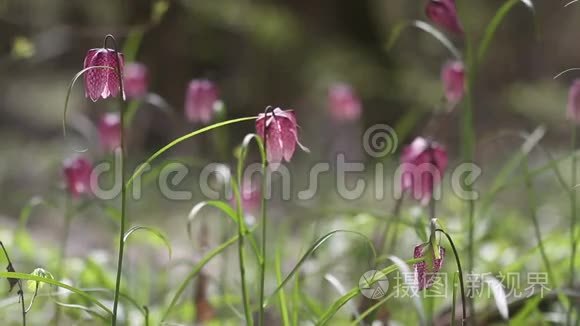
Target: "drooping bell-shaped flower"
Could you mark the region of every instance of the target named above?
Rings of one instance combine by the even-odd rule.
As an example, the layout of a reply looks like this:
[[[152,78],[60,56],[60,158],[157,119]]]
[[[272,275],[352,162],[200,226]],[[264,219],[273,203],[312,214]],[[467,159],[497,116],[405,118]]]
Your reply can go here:
[[[191,122],[196,122],[207,123],[211,121],[214,113],[214,105],[219,99],[219,93],[217,88],[214,83],[206,79],[197,79],[191,81],[188,86],[185,102],[185,110],[186,118]]]
[[[437,274],[441,269],[444,261],[445,251],[443,247],[438,246],[440,259],[435,257],[434,253],[427,251],[434,251],[429,242],[415,246],[413,255],[414,259],[419,258],[433,259],[429,262],[424,261],[414,264],[415,283],[420,291],[421,290],[431,287],[436,279]]]
[[[259,114],[256,123],[256,130],[259,136],[265,139],[266,145],[267,159],[272,169],[275,171],[283,160],[290,161],[295,150],[297,143],[304,151],[309,151],[306,147],[302,146],[298,140],[298,127],[294,111],[290,110],[282,110],[278,107],[273,110],[268,110],[268,112]]]
[[[567,117],[576,124],[580,124],[580,79],[576,79],[570,88],[569,93],[567,109]]]
[[[100,143],[104,151],[109,152],[114,152],[117,148],[121,146],[121,125],[120,116],[118,113],[114,113],[110,112],[112,113],[107,113],[102,116],[99,121],[98,126],[99,137]]]
[[[361,114],[362,108],[361,102],[352,87],[346,84],[339,83],[331,86],[328,91],[328,100],[330,115],[336,121],[351,121],[358,120]]]
[[[128,99],[133,99],[140,98],[146,95],[148,91],[149,87],[149,73],[147,68],[144,64],[136,62],[132,62],[127,64],[124,69],[124,88],[126,95]]]
[[[63,172],[67,189],[67,190],[71,196],[76,198],[82,195],[88,195],[92,194],[91,187],[91,177],[92,165],[88,159],[82,156],[74,156],[67,159],[63,162]]]
[[[441,78],[444,88],[445,97],[449,103],[453,106],[460,102],[464,95],[465,87],[465,75],[464,66],[461,61],[451,61],[446,63],[443,67],[441,71]]]
[[[105,48],[96,48],[88,51],[84,61],[84,68],[97,67],[110,67],[108,68],[93,68],[84,73],[85,87],[85,96],[95,102],[100,98],[106,99],[110,96],[115,97],[119,95],[121,87],[117,72],[117,59],[119,63],[122,77],[123,73],[124,63],[124,58],[123,54],[114,50]],[[122,94],[123,100],[126,94]]]
[[[405,191],[409,190],[412,194],[413,198],[420,201],[425,206],[430,200],[434,191],[434,187],[440,183],[448,163],[447,151],[440,145],[434,142],[418,137],[409,145],[404,148],[401,157],[401,189]]]
[[[435,24],[454,34],[461,35],[463,34],[463,29],[459,20],[456,7],[455,0],[429,0],[426,9],[426,14],[429,19]]]

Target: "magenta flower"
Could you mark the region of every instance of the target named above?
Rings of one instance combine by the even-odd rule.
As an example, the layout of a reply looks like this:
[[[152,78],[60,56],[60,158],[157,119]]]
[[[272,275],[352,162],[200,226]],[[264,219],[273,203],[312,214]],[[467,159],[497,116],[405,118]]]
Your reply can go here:
[[[567,117],[575,123],[580,125],[580,79],[576,79],[570,88],[569,93],[568,103],[567,110]]]
[[[256,130],[259,136],[266,140],[267,159],[272,169],[276,170],[281,162],[285,160],[289,162],[293,155],[297,144],[305,151],[309,150],[298,142],[297,127],[298,129],[294,111],[290,110],[283,110],[276,108],[272,111],[268,110],[266,114],[262,113],[258,115],[256,122]]]
[[[117,74],[117,60],[118,58],[121,70],[121,75],[123,75],[124,57],[122,53],[118,53],[111,49],[100,48],[96,48],[88,51],[84,61],[84,68],[103,66],[112,68],[96,68],[88,70],[84,75],[85,85],[85,96],[95,102],[100,98],[106,99],[110,96],[115,97],[120,93],[121,86]],[[125,94],[122,94],[123,99],[125,99]]]
[[[88,195],[92,194],[90,183],[91,181],[91,177],[92,165],[89,160],[81,156],[75,156],[65,160],[63,163],[63,172],[68,192],[72,197],[76,198],[82,195]]]
[[[214,104],[219,98],[218,89],[211,81],[204,79],[199,80],[193,80],[189,83],[186,95],[185,106],[185,113],[188,120],[192,122],[196,122],[207,123],[211,121],[214,113]]]
[[[404,191],[410,190],[414,198],[425,205],[429,202],[432,196],[435,186],[439,184],[442,178],[448,162],[447,153],[445,149],[437,143],[418,137],[409,145],[404,148],[401,157],[401,169],[402,174],[401,179],[401,189]]]
[[[105,113],[101,118],[98,124],[98,129],[100,142],[102,147],[104,151],[108,152],[112,152],[121,146],[121,126],[120,115],[117,113]]]
[[[453,105],[459,103],[464,95],[465,85],[465,75],[463,63],[460,61],[450,61],[445,64],[442,69],[441,74],[441,78],[444,88],[446,100]]]
[[[126,65],[124,69],[123,79],[124,81],[124,88],[127,98],[131,99],[140,98],[146,95],[148,91],[149,85],[149,75],[147,67],[141,63],[133,62]]]
[[[455,0],[430,0],[426,8],[426,14],[429,19],[435,24],[441,27],[454,34],[461,35],[463,34],[463,29],[457,15]]]
[[[362,105],[360,100],[352,88],[352,87],[346,84],[335,84],[330,87],[328,91],[329,110],[332,118],[336,121],[353,121],[359,119],[362,109]]]
[[[422,290],[431,287],[436,279],[437,274],[441,269],[444,261],[445,251],[443,247],[439,247],[440,259],[435,258],[434,254],[428,255],[428,257],[433,257],[433,261],[430,263],[429,267],[425,261],[415,264],[414,267],[415,281],[418,287],[418,290]],[[418,244],[420,245],[415,246],[413,256],[415,259],[425,257],[427,254],[427,250],[432,250],[430,243]]]

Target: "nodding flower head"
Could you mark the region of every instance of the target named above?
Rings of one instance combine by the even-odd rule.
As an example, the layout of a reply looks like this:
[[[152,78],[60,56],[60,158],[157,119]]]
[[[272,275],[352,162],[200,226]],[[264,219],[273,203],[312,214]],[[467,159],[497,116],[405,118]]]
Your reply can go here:
[[[569,93],[568,103],[567,110],[567,118],[577,124],[580,124],[580,79],[576,79],[570,88]]]
[[[444,261],[445,251],[443,247],[438,246],[440,258],[435,258],[434,254],[427,251],[434,251],[430,243],[425,243],[415,246],[413,256],[415,258],[424,258],[433,260],[428,262],[424,261],[420,262],[414,265],[415,283],[418,287],[418,290],[422,290],[431,287],[436,279],[436,275],[441,269]]]
[[[88,51],[84,61],[84,68],[97,67],[109,67],[107,68],[94,68],[87,71],[84,76],[85,84],[85,96],[95,102],[100,98],[106,99],[110,96],[115,97],[119,95],[121,88],[121,84],[117,72],[117,61],[119,64],[121,76],[123,75],[124,62],[124,58],[123,54],[114,50],[105,48],[96,48]],[[125,99],[125,94],[122,94],[123,99]]]
[[[100,142],[102,147],[104,151],[108,152],[112,152],[121,146],[121,128],[120,115],[117,113],[105,113],[100,119],[98,125],[98,129]]]
[[[330,116],[336,121],[351,121],[358,120],[361,114],[362,109],[362,105],[360,100],[352,88],[352,87],[346,84],[339,83],[331,86],[328,91],[328,97]]]
[[[191,80],[188,86],[185,102],[185,110],[186,118],[191,122],[197,122],[206,123],[210,122],[214,114],[214,104],[219,100],[219,93],[215,84],[208,80],[204,79]]]
[[[80,156],[74,156],[67,159],[63,162],[63,172],[67,189],[70,195],[75,198],[79,197],[82,195],[88,195],[92,194],[91,187],[91,177],[92,165],[87,158]]]
[[[146,95],[148,91],[149,87],[149,73],[147,68],[144,64],[136,62],[132,62],[127,64],[124,69],[123,79],[124,81],[124,88],[127,98],[132,99],[140,98]]]
[[[454,34],[461,35],[463,34],[463,29],[457,15],[455,0],[429,0],[426,9],[426,14],[429,19],[435,24]]]
[[[447,100],[450,104],[454,105],[460,102],[464,95],[465,85],[465,75],[464,66],[461,61],[450,61],[445,64],[442,69],[441,74],[441,78],[444,88],[445,96]]]
[[[424,205],[428,204],[432,196],[435,186],[440,183],[448,163],[447,151],[440,145],[434,142],[418,137],[409,145],[404,148],[401,157],[401,188],[403,191],[410,190],[414,198],[419,201]]]
[[[281,110],[279,107],[264,113],[259,114],[256,123],[256,130],[259,136],[265,139],[266,144],[267,158],[271,169],[276,170],[283,160],[290,161],[293,155],[297,144],[305,151],[310,151],[299,143],[297,131],[298,127],[294,111],[290,110]]]

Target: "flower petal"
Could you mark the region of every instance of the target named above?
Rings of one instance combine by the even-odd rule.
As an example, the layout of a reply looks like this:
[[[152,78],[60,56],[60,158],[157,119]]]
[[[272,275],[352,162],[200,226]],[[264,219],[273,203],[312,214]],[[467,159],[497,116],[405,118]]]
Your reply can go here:
[[[98,100],[101,95],[106,87],[107,79],[107,69],[101,68],[89,69],[85,74],[85,92],[86,96],[94,102]],[[106,66],[106,57],[104,49],[91,49],[88,53],[85,59],[85,68],[100,66]]]

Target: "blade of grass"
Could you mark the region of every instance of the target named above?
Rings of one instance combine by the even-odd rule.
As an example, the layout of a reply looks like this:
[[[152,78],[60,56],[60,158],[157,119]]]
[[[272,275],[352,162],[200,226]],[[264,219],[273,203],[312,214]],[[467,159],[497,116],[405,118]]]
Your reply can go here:
[[[184,141],[196,136],[212,130],[218,128],[228,125],[247,121],[254,120],[258,117],[247,117],[234,119],[221,122],[207,126],[177,138],[157,151],[146,160],[144,164],[140,165],[130,178],[127,180],[126,185],[127,189],[133,183],[134,179],[142,173],[154,160],[167,151],[172,148],[176,145]]]
[[[431,25],[423,21],[416,20],[414,21],[406,22],[402,22],[398,24],[393,28],[386,46],[387,51],[390,51],[402,33],[403,30],[409,27],[415,27],[429,34],[441,43],[444,47],[448,49],[453,56],[457,59],[461,59],[461,53],[445,35]]]
[[[17,279],[24,280],[30,280],[44,283],[66,289],[93,303],[112,316],[112,311],[103,304],[98,300],[92,296],[85,292],[72,286],[60,282],[53,279],[42,277],[24,273],[10,272],[0,272],[0,277],[5,278]]]
[[[199,273],[206,264],[229,247],[238,241],[238,235],[236,235],[212,250],[205,255],[195,266],[181,283],[176,292],[173,296],[169,304],[162,314],[161,322],[165,321],[177,303],[177,302],[189,284]]]
[[[291,326],[288,312],[288,308],[286,299],[286,295],[283,289],[279,293],[279,300],[283,325],[286,326]],[[280,284],[282,280],[281,261],[281,251],[279,247],[276,251],[275,260],[275,270],[277,283]]]
[[[491,42],[492,42],[498,28],[501,23],[505,18],[510,11],[520,2],[524,4],[534,13],[534,8],[533,3],[529,0],[508,0],[497,10],[494,16],[488,25],[485,31],[481,42],[479,48],[477,55],[477,62],[480,63],[484,60]]]
[[[263,304],[264,307],[267,307],[272,298],[279,292],[298,271],[301,267],[312,254],[323,244],[337,234],[342,233],[355,235],[364,238],[368,244],[372,251],[373,255],[373,260],[377,259],[376,258],[376,251],[373,244],[371,240],[363,234],[355,231],[345,230],[334,230],[324,235],[317,240],[307,251],[299,260],[298,262],[291,271],[281,283],[266,299]]]
[[[123,238],[123,242],[126,242],[131,235],[135,232],[140,230],[145,231],[153,235],[162,241],[167,250],[168,250],[169,258],[171,261],[172,254],[172,250],[171,245],[166,236],[161,231],[151,227],[143,226],[135,226],[131,228],[125,233],[125,234]]]
[[[357,286],[349,291],[334,302],[326,311],[318,321],[315,325],[326,325],[339,309],[360,293],[359,287]],[[399,267],[396,265],[392,265],[387,267],[380,271],[380,273],[374,273],[378,276],[386,276],[392,272],[396,271]],[[411,259],[406,261],[407,264],[414,264],[423,261],[423,258],[418,258],[416,259]],[[380,279],[370,279],[369,282],[369,286],[377,282]]]

